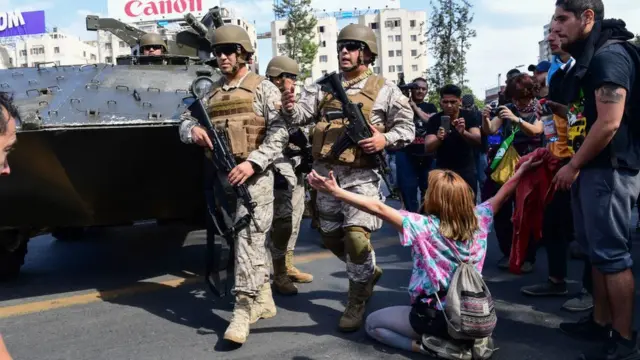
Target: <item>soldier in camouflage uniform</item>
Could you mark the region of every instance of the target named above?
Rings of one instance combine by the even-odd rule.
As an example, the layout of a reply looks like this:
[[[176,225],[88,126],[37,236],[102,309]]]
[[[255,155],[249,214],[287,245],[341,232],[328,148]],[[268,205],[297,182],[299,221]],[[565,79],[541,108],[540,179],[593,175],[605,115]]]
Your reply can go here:
[[[286,150],[284,156],[275,161],[275,189],[274,220],[270,234],[271,242],[271,254],[274,271],[273,288],[278,292],[284,295],[294,295],[299,292],[293,282],[306,283],[311,282],[313,278],[312,274],[303,273],[293,266],[293,253],[298,236],[304,208],[305,201],[304,175],[300,170],[301,156],[287,156]],[[285,89],[295,89],[295,81],[299,72],[299,68],[296,61],[285,56],[277,56],[270,61],[266,70],[266,75],[281,91]]]
[[[140,38],[140,49],[143,55],[161,55],[167,52],[166,44],[162,37],[158,34],[154,33],[147,33]]]
[[[380,176],[371,155],[387,148],[398,149],[410,144],[414,140],[415,132],[412,110],[407,99],[394,83],[374,74],[368,67],[373,63],[378,52],[375,34],[370,28],[357,24],[351,24],[342,29],[338,36],[338,58],[344,87],[351,101],[363,104],[362,110],[365,117],[372,126],[373,136],[348,149],[334,162],[322,159],[344,130],[342,119],[329,120],[327,116],[342,110],[340,103],[321,90],[317,84],[306,86],[297,104],[292,93],[288,91],[283,92],[283,113],[286,120],[294,126],[317,121],[313,134],[314,170],[325,177],[332,169],[342,188],[356,193],[382,199]],[[339,323],[341,331],[355,331],[361,326],[366,303],[371,296],[375,285],[382,273],[375,260],[375,255],[370,242],[370,234],[382,226],[381,220],[351,206],[344,204],[325,194],[317,193],[317,200],[320,222],[320,231],[324,245],[345,262],[349,281],[348,303]]]
[[[261,318],[268,318],[277,315],[269,282],[270,268],[268,263],[265,240],[273,220],[274,184],[273,162],[281,155],[288,142],[288,135],[286,124],[277,110],[282,94],[270,81],[248,70],[247,66],[254,52],[253,46],[247,33],[241,26],[226,25],[213,31],[211,40],[216,59],[223,76],[203,99],[210,117],[216,127],[225,131],[232,151],[240,164],[227,175],[228,182],[233,186],[245,183],[256,205],[255,214],[259,229],[252,221],[250,226],[239,232],[235,242],[235,285],[231,292],[235,295],[235,305],[231,321],[224,335],[224,339],[240,344],[244,343],[249,333],[249,325]],[[180,139],[186,143],[195,143],[206,148],[206,155],[211,156],[212,143],[206,132],[189,113],[185,113],[180,128]],[[248,212],[239,200],[233,223]]]

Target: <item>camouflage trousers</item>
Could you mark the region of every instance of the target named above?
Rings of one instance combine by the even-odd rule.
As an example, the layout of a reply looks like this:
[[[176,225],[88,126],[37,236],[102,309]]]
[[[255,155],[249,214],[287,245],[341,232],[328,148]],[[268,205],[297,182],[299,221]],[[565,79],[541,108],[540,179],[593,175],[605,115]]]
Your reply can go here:
[[[273,220],[274,184],[274,171],[270,168],[264,172],[253,175],[246,183],[250,194],[257,205],[255,209],[255,218],[259,229],[252,220],[249,226],[239,232],[235,244],[235,285],[231,294],[241,293],[251,296],[257,296],[262,286],[269,281],[270,273],[270,265],[267,258],[266,239]],[[246,209],[239,200],[234,222],[247,213]]]
[[[271,241],[270,246],[271,254],[273,259],[280,259],[284,257],[287,251],[293,251],[296,244],[304,211],[305,201],[304,174],[294,174],[295,178],[295,186],[288,183],[286,188],[276,188],[274,191],[275,198],[274,203],[274,219],[271,231]]]
[[[325,193],[318,192],[316,203],[320,221],[320,230],[325,246],[345,262],[348,278],[353,281],[361,283],[366,282],[373,276],[374,270],[376,264],[375,253],[370,241],[370,234],[382,228],[382,220],[376,217],[345,203]],[[343,166],[332,166],[324,163],[316,162],[313,169],[323,176],[328,176],[329,169],[333,171],[343,189],[355,193],[382,200],[380,192],[380,178],[370,170],[353,169]],[[358,172],[363,173],[359,179]]]

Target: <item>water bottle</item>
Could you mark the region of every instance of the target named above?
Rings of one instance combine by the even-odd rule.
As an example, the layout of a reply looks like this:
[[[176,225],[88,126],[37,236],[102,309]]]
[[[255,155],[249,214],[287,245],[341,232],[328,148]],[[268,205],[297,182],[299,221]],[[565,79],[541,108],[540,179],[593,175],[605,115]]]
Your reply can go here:
[[[554,115],[552,111],[544,99],[539,102],[542,107],[542,114],[540,119],[543,123],[544,130],[544,134],[547,141],[551,143],[556,142],[558,139],[557,129],[556,128],[554,119]]]

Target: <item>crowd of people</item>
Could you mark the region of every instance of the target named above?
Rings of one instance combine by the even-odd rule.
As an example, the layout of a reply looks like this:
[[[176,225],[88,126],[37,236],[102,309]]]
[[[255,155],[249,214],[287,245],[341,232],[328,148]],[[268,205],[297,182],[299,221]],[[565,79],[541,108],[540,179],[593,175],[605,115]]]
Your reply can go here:
[[[480,109],[457,85],[450,84],[439,89],[439,108],[423,100],[428,92],[426,79],[415,78],[408,97],[392,82],[370,71],[378,53],[376,36],[370,28],[354,23],[339,31],[337,50],[342,84],[349,100],[359,104],[373,135],[337,154],[333,150],[344,137],[345,117],[341,100],[317,84],[307,85],[297,97],[292,84],[298,73],[297,63],[274,57],[264,78],[247,70],[254,50],[246,30],[230,24],[212,32],[213,51],[223,76],[203,99],[214,126],[227,136],[238,164],[230,173],[212,177],[212,193],[224,186],[245,186],[255,202],[253,222],[239,229],[235,245],[235,307],[223,339],[239,345],[247,341],[251,324],[278,314],[271,288],[284,295],[297,295],[296,282],[312,282],[313,276],[293,268],[293,253],[302,215],[305,173],[309,185],[317,191],[312,211],[324,246],[344,262],[348,278],[348,300],[337,327],[344,333],[364,328],[371,337],[390,346],[446,359],[489,359],[495,350],[491,333],[496,325],[495,310],[488,288],[480,278],[492,228],[503,256],[496,265],[517,274],[533,272],[538,247],[544,246],[548,255],[548,282],[523,287],[521,293],[532,296],[567,295],[567,266],[570,243],[578,243],[584,263],[582,294],[562,306],[571,311],[591,311],[584,319],[559,325],[563,332],[599,345],[581,354],[581,360],[640,360],[640,352],[633,324],[634,289],[629,218],[640,193],[640,91],[639,84],[640,52],[627,41],[634,37],[620,20],[605,19],[603,0],[557,0],[548,38],[554,58],[529,67],[531,74],[510,70],[499,100]],[[370,236],[387,222],[400,233],[400,245],[411,248],[413,268],[409,277],[409,304],[381,309],[365,318],[366,306],[383,271],[377,263]],[[8,154],[15,142],[17,112],[9,99],[2,95],[0,123],[0,174],[9,175]],[[385,151],[394,165],[396,182],[403,205],[402,211],[386,205],[375,155]],[[208,158],[215,150],[208,133],[188,111],[181,118],[180,141],[204,147]],[[306,170],[301,159],[287,152],[291,130],[310,125],[313,161]],[[569,146],[569,125],[577,119],[586,119],[588,135],[577,152]],[[223,214],[227,226],[238,224],[249,210],[240,198],[234,213]],[[267,251],[271,252],[274,280],[271,285]],[[227,211],[219,202],[207,204],[216,212]]]

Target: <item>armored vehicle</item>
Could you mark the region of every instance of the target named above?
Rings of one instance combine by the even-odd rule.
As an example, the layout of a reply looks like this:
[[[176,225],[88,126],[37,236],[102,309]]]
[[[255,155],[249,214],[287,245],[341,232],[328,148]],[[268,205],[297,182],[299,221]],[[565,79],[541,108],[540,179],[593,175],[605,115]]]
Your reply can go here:
[[[117,64],[91,64],[64,66],[43,63],[27,68],[0,70],[0,91],[12,93],[22,120],[19,124],[16,150],[10,154],[11,175],[0,179],[0,279],[15,277],[24,262],[29,238],[50,231],[57,237],[88,227],[130,224],[140,220],[178,220],[204,227],[205,206],[202,182],[203,153],[199,148],[182,144],[179,138],[179,116],[188,106],[189,87],[195,78],[205,76],[215,80],[220,76],[218,70],[209,65],[208,48],[198,45],[197,31],[186,31],[192,33],[183,37],[192,42],[186,45],[168,41],[168,52],[160,56],[129,55],[117,60]],[[112,32],[138,49],[138,44],[132,44],[145,33],[105,19],[87,17],[88,30],[100,28]]]

